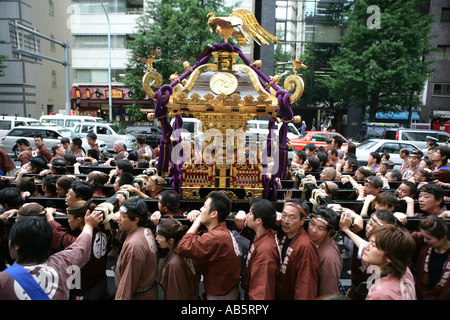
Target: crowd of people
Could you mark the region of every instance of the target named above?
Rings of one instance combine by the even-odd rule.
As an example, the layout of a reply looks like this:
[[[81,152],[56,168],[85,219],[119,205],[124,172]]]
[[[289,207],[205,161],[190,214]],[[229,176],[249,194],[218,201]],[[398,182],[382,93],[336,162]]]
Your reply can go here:
[[[127,151],[119,142],[114,145],[114,155],[99,153],[95,133],[88,136],[90,149],[85,152],[79,139],[63,140],[47,151],[40,136],[34,138],[35,148],[24,138],[16,142],[21,166],[19,171],[4,150],[0,149],[0,169],[3,173],[0,194],[0,299],[105,300],[155,300],[159,298],[158,290],[162,290],[164,300],[303,300],[326,299],[381,300],[450,300],[450,285],[447,281],[450,273],[450,243],[446,189],[450,189],[450,148],[430,143],[426,153],[402,150],[403,165],[396,170],[389,154],[371,153],[367,166],[359,166],[353,142],[344,150],[342,141],[337,137],[330,141],[326,149],[310,144],[299,150],[290,161],[289,170],[293,179],[299,176],[315,182],[327,197],[339,205],[339,200],[353,200],[362,204],[361,210],[318,203],[311,208],[307,200],[285,196],[281,212],[277,212],[274,203],[266,199],[253,198],[249,203],[249,211],[232,212],[232,203],[226,194],[216,191],[209,193],[199,210],[187,210],[181,207],[180,195],[170,188],[166,178],[157,174],[158,150],[146,145],[143,137],[137,137],[138,151]],[[351,287],[346,293],[340,281],[344,259],[350,259]],[[107,282],[108,259],[114,261],[115,292],[111,292]],[[419,219],[416,229],[405,228],[408,218]],[[150,213],[147,202],[157,200],[158,210]],[[81,174],[79,168],[93,166],[88,174]],[[110,167],[109,174],[95,169],[99,166]],[[54,202],[55,198],[64,198],[64,205]],[[351,193],[344,196],[341,189],[352,189]],[[135,167],[144,169],[143,173],[136,175]]]

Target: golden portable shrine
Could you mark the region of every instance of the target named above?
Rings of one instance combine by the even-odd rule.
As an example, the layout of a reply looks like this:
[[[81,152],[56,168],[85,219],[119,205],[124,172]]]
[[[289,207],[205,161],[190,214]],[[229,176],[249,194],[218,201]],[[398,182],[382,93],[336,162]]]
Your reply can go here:
[[[293,115],[291,104],[300,98],[303,92],[304,84],[302,78],[296,74],[296,68],[305,66],[294,60],[294,74],[287,76],[284,82],[284,90],[293,91],[291,95],[278,86],[280,76],[269,77],[259,70],[262,61],[251,62],[238,47],[228,43],[228,37],[235,37],[241,46],[251,41],[268,44],[267,40],[278,42],[274,37],[261,28],[251,12],[244,10],[236,10],[228,17],[216,17],[213,13],[209,14],[208,27],[215,23],[217,32],[224,37],[225,43],[207,46],[199,56],[192,67],[187,61],[183,65],[186,72],[179,76],[173,73],[170,84],[162,85],[161,75],[153,70],[152,64],[158,51],[153,51],[153,57],[145,60],[148,71],[143,78],[143,89],[155,102],[155,111],[147,116],[149,120],[158,118],[162,132],[157,170],[162,175],[170,173],[170,182],[172,189],[178,191],[182,199],[203,200],[212,191],[218,191],[227,194],[231,201],[247,201],[253,197],[270,199],[276,194],[277,178],[285,179],[288,169],[288,155],[287,128],[289,121],[299,122],[301,118]],[[231,133],[238,132],[242,133],[247,130],[246,123],[257,116],[268,116],[269,133],[265,142],[258,146],[259,150],[253,158],[240,156],[245,147],[245,136]],[[193,139],[183,140],[178,129],[183,127],[183,117],[196,117],[201,121],[205,139],[198,158]],[[275,145],[275,123],[282,123]],[[277,161],[276,169],[271,172],[268,157],[272,162]],[[245,63],[237,64],[238,57]],[[171,126],[169,119],[175,117]],[[226,144],[221,143],[226,136]],[[156,92],[152,88],[159,88]]]

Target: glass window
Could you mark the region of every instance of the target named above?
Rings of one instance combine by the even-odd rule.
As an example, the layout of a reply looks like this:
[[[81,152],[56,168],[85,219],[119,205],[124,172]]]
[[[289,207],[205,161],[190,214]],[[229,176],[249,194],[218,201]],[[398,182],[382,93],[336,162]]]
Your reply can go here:
[[[438,137],[439,142],[444,143],[448,141],[450,137],[450,135],[441,134],[437,134],[437,139]]]
[[[51,75],[52,87],[52,88],[56,88],[57,87],[56,72],[57,71],[53,70]]]
[[[375,141],[371,141],[367,140],[363,142],[356,147],[358,149],[367,150],[371,148],[372,147],[378,143]]]
[[[409,141],[425,141],[427,135],[430,135],[430,133],[422,132],[412,132],[404,131],[402,135],[402,140]]]
[[[7,120],[0,120],[0,129],[3,130],[10,130],[11,128],[11,121]]]
[[[410,151],[417,150],[418,150],[417,147],[414,146],[409,144],[403,144],[405,143],[401,144],[400,149],[401,149],[405,148]]]
[[[313,142],[326,142],[328,139],[328,135],[326,134],[313,134],[313,136],[311,140]]]
[[[381,153],[385,152],[391,154],[399,154],[400,146],[400,144],[398,143],[384,143],[381,147],[377,149],[377,152]]]
[[[88,125],[84,126],[83,126],[81,130],[81,133],[88,133],[93,132],[94,128],[94,126]]]
[[[66,127],[74,127],[74,126],[76,122],[81,122],[78,120],[67,120],[66,123]]]
[[[21,121],[15,121],[15,126],[24,126],[27,124],[25,122]]]
[[[59,134],[56,132],[52,130],[46,130],[46,138],[49,139],[57,139],[59,138]]]
[[[49,3],[49,13],[50,15],[54,15],[54,5],[53,1],[50,0]]]
[[[111,133],[108,129],[107,127],[97,127],[97,134],[101,134],[105,135],[107,134],[111,134]]]

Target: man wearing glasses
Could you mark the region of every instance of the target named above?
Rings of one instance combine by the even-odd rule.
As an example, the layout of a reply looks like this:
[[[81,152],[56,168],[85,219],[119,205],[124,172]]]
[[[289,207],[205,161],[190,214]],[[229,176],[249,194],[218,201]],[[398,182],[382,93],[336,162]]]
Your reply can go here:
[[[303,226],[308,216],[309,209],[306,203],[299,199],[293,199],[287,201],[284,205],[281,217],[281,226],[282,232],[279,232],[280,245],[282,258],[282,263],[276,285],[276,298],[282,300],[313,300],[317,298],[319,265],[318,252],[315,245],[310,238]]]

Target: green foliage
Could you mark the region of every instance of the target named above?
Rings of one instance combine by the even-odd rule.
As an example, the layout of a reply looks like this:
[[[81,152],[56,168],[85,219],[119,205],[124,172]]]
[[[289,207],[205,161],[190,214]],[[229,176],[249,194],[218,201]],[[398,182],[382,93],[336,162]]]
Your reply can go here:
[[[128,115],[129,114],[131,122],[132,121],[140,121],[145,120],[145,116],[143,112],[141,110],[143,107],[143,105],[134,103],[134,104],[127,105],[126,104],[125,109]]]
[[[224,15],[228,16],[232,12],[232,8],[225,7],[224,0],[156,0],[147,2],[147,11],[138,19],[138,29],[132,40],[127,44],[131,52],[126,78],[124,82],[126,86],[134,92],[133,99],[140,100],[145,99],[145,93],[142,87],[142,77],[147,71],[146,65],[135,57],[136,56],[146,59],[152,57],[152,50],[161,50],[154,59],[153,68],[162,75],[164,84],[170,83],[169,76],[176,72],[179,76],[185,72],[182,66],[184,61],[189,61],[192,66],[197,57],[207,45],[224,41],[218,34],[207,29],[208,13],[212,12],[217,16]]]
[[[401,1],[379,0],[375,3],[380,9],[380,28],[368,28],[367,21],[372,15],[366,12],[368,7],[374,4],[373,1],[356,0],[351,11],[346,16],[347,33],[341,40],[340,54],[330,60],[335,74],[324,81],[331,93],[335,98],[347,100],[353,99],[359,102],[362,108],[369,106],[369,117],[373,120],[377,111],[386,111],[397,106],[411,106],[418,105],[419,101],[415,94],[421,91],[429,74],[431,62],[425,62],[423,58],[433,49],[429,43],[431,27],[434,18],[430,15],[421,15],[419,9],[423,2],[422,0],[407,0]]]

